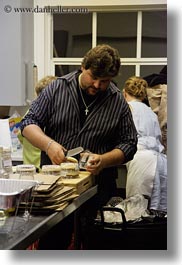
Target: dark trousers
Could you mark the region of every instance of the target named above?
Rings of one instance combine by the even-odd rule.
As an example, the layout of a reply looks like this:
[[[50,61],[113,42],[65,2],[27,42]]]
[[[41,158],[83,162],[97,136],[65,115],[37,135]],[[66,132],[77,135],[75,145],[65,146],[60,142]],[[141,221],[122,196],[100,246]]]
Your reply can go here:
[[[116,182],[115,178],[106,178],[103,177],[98,180],[98,193],[92,198],[87,202],[85,204],[81,209],[80,220],[81,226],[80,224],[82,243],[82,250],[86,250],[90,249],[90,237],[92,229],[93,229],[96,216],[97,216],[98,210],[102,208],[102,206],[106,205],[107,203],[111,198],[112,197],[117,196],[117,191]],[[95,237],[97,237],[96,235],[95,233]],[[97,240],[97,238],[94,239]]]
[[[44,235],[40,238],[39,243],[38,249],[41,250],[67,250],[71,242],[73,232],[74,222],[73,223],[74,218],[73,214],[71,214],[68,216],[63,220],[55,226],[52,228]]]
[[[83,205],[82,206],[79,212],[80,218],[79,225],[78,229],[80,229],[81,238],[82,242],[82,248],[87,250],[88,242],[88,232],[90,225],[92,225],[97,214],[97,212],[101,207],[107,203],[112,196],[116,196],[117,192],[116,183],[116,179],[107,176],[103,176],[98,179],[96,183],[98,186],[98,193],[92,198]],[[63,250],[68,249],[71,242],[72,237],[74,230],[74,213],[72,213],[62,221],[48,231],[45,235],[40,238],[38,250]]]

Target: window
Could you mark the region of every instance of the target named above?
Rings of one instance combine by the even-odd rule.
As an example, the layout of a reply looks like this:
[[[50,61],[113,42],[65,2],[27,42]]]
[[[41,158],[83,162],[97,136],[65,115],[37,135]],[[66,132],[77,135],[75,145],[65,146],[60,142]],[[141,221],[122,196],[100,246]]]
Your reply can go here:
[[[141,56],[144,57],[166,57],[167,55],[167,13],[162,11],[160,12],[143,12],[142,15],[142,21],[143,19],[142,28],[142,52]]]
[[[116,13],[98,13],[97,16],[97,44],[106,43],[118,49],[119,52],[121,57],[125,57],[132,58],[136,57],[136,53],[137,33],[137,12],[120,12]]]
[[[68,73],[69,72],[80,68],[81,61],[86,51],[98,44],[105,43],[109,44],[118,49],[121,57],[121,67],[119,75],[115,80],[121,90],[125,81],[129,76],[134,75],[146,76],[155,73],[159,73],[162,68],[167,64],[167,10],[158,8],[151,11],[141,10],[126,10],[112,11],[107,10],[102,12],[101,9],[92,12],[75,14],[51,14],[52,23],[50,29],[51,27],[53,39],[52,39],[50,55],[51,73],[60,76]]]
[[[64,14],[54,14],[53,17],[53,23],[54,49],[54,57],[83,57],[86,52],[90,49],[92,48],[92,17],[91,13],[81,14],[66,14],[62,13]]]

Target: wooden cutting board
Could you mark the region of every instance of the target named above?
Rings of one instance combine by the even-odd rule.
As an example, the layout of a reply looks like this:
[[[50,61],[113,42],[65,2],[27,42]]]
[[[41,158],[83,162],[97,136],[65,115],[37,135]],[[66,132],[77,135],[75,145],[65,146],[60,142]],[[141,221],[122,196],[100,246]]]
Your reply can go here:
[[[58,183],[62,183],[67,186],[70,186],[75,188],[77,194],[81,194],[82,193],[93,185],[93,177],[90,172],[84,171],[80,171],[79,174],[79,176],[74,178],[66,179],[63,178],[58,181]]]
[[[60,176],[48,175],[39,173],[34,175],[34,179],[39,181],[43,183],[37,187],[36,190],[37,191],[46,193],[46,192],[48,193],[55,189],[57,185],[57,183],[60,178]]]

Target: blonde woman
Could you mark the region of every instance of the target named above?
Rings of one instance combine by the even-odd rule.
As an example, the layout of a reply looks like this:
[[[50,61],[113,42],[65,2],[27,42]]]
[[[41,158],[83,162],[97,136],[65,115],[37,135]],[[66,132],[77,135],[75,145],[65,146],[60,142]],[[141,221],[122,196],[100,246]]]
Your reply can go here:
[[[150,196],[150,209],[156,210],[163,211],[167,212],[167,158],[165,154],[163,154],[164,148],[161,142],[161,132],[157,116],[150,107],[143,103],[147,98],[147,94],[146,90],[148,86],[147,82],[143,79],[136,76],[132,76],[126,81],[124,85],[123,94],[130,107],[135,125],[138,133],[138,142],[137,151],[134,157],[134,159],[126,164],[127,168],[126,198],[132,196],[136,194],[144,194]]]
[[[37,170],[41,169],[40,168],[40,156],[41,152],[40,149],[39,149],[31,144],[27,139],[22,136],[20,131],[19,130],[18,136],[23,148],[23,164],[32,164],[36,166]],[[37,98],[41,93],[44,88],[49,85],[52,81],[58,79],[56,78],[58,77],[49,75],[47,76],[46,76],[40,80],[39,81],[35,87],[35,92]]]

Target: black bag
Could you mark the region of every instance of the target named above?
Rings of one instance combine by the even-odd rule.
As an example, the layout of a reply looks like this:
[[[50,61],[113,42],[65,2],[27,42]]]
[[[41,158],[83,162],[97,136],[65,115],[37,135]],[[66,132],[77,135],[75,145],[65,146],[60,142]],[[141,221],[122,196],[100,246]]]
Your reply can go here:
[[[91,224],[89,226],[87,230],[87,249],[100,250],[167,250],[167,218],[163,217],[145,218],[140,221],[134,223],[132,222],[127,222],[125,216],[124,211],[121,209],[113,207],[108,207],[104,206],[100,212],[101,214],[101,220],[96,220]],[[120,212],[122,217],[123,223],[106,223],[104,220],[104,211],[111,211]]]

